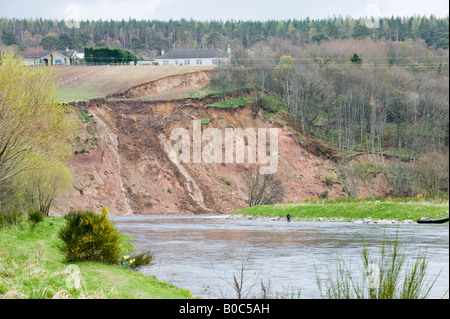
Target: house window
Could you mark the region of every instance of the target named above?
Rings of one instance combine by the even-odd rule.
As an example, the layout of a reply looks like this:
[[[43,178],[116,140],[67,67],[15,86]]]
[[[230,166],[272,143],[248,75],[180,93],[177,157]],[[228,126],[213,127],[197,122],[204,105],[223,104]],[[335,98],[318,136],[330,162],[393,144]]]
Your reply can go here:
[[[62,65],[63,64],[62,59],[55,59],[54,62],[55,65]]]
[[[190,65],[190,60],[184,60],[184,65]]]
[[[202,65],[202,60],[196,60],[196,64],[198,65]]]
[[[212,61],[212,65],[218,65],[219,63],[219,61],[217,59],[213,59]]]
[[[163,61],[163,65],[168,65],[169,63],[169,61]]]

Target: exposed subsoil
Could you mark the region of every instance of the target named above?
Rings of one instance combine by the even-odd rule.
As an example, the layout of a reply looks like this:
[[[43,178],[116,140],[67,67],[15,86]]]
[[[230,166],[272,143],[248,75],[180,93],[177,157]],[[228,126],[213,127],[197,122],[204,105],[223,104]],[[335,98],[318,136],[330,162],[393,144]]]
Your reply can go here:
[[[57,202],[54,214],[63,214],[72,209],[95,209],[100,206],[108,207],[113,215],[138,214],[219,214],[231,213],[246,207],[245,172],[252,164],[226,164],[186,163],[176,164],[170,160],[168,149],[173,143],[169,137],[174,128],[186,128],[193,137],[193,119],[210,118],[210,123],[202,126],[202,131],[208,128],[217,128],[223,133],[226,127],[255,128],[278,127],[278,176],[283,182],[286,192],[284,202],[298,202],[305,198],[316,197],[326,190],[329,197],[341,196],[342,186],[338,183],[328,186],[323,183],[324,176],[334,171],[333,152],[321,150],[323,156],[313,151],[312,146],[302,147],[287,129],[266,119],[260,111],[256,117],[250,104],[235,109],[207,107],[204,100],[189,98],[170,100],[161,100],[157,98],[171,92],[204,86],[210,79],[210,75],[206,70],[161,79],[143,84],[103,99],[77,103],[76,107],[86,109],[99,136],[97,145],[72,157],[68,165],[74,174],[75,186],[71,195]],[[86,130],[88,123],[81,123],[83,128],[82,139],[89,141],[89,135]],[[139,98],[152,96],[155,100],[143,100]],[[221,177],[228,179],[232,183],[228,186]]]

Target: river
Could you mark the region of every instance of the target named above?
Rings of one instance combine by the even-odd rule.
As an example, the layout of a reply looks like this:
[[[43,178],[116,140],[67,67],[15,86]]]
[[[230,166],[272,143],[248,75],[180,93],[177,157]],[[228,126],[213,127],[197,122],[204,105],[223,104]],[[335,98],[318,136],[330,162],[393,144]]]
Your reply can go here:
[[[251,220],[236,220],[214,215],[170,215],[168,216],[111,216],[118,230],[135,238],[134,245],[139,249],[145,250],[150,249],[156,257],[155,262],[151,267],[141,267],[140,271],[148,275],[155,275],[158,279],[168,281],[182,288],[190,289],[193,295],[205,298],[237,298],[236,291],[232,288],[233,276],[239,281],[243,279],[242,290],[246,290],[247,297],[258,297],[262,295],[261,280],[271,296],[315,299],[321,297],[316,278],[326,280],[329,274],[334,275],[338,258],[357,275],[361,273],[361,251],[363,237],[372,258],[380,254],[380,248],[384,237],[389,249],[397,237],[408,263],[413,263],[419,252],[426,253],[428,264],[428,279],[433,280],[439,276],[428,298],[440,298],[449,289],[449,232],[448,225],[401,224],[356,224],[345,222],[298,222]]]

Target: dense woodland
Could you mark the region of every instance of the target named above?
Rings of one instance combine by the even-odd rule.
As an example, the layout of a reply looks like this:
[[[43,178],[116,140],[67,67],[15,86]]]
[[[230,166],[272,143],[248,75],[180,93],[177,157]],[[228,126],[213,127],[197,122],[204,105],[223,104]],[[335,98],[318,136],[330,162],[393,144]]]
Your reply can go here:
[[[369,21],[347,17],[339,17],[317,20],[304,19],[300,20],[238,21],[212,21],[204,22],[192,20],[178,20],[160,21],[156,20],[88,21],[81,21],[78,28],[70,28],[71,24],[63,20],[31,19],[0,19],[0,33],[3,44],[8,46],[14,44],[21,48],[42,46],[47,50],[68,48],[82,51],[85,46],[98,47],[103,46],[138,51],[149,56],[158,54],[161,49],[182,48],[218,48],[225,49],[229,43],[235,48],[243,47],[249,48],[259,41],[266,41],[271,38],[285,40],[294,45],[301,45],[339,39],[364,39],[397,41],[416,40],[424,40],[428,47],[449,49],[449,19],[423,16],[401,17],[380,18],[377,26],[375,21]],[[366,25],[379,27],[370,28]]]

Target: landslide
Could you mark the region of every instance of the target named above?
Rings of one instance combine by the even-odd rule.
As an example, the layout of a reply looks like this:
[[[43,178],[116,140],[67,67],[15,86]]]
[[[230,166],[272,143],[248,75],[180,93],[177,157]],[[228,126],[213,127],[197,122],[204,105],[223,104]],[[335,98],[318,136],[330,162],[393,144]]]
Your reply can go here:
[[[210,122],[202,126],[202,130],[213,127],[224,131],[226,127],[255,128],[279,127],[278,158],[278,175],[286,188],[285,202],[300,202],[304,198],[316,197],[326,190],[330,197],[340,196],[340,184],[325,185],[324,177],[335,173],[332,159],[315,155],[298,143],[290,131],[276,122],[270,121],[260,112],[255,115],[252,102],[237,108],[206,107],[214,97],[201,99],[187,98],[172,100],[142,100],[140,97],[167,93],[203,85],[211,78],[207,72],[202,72],[170,77],[141,85],[107,98],[75,103],[77,109],[84,110],[90,119],[80,122],[83,131],[78,141],[89,146],[77,151],[68,164],[75,176],[75,190],[69,197],[57,202],[55,213],[76,209],[85,209],[103,206],[110,208],[112,214],[122,215],[131,214],[217,214],[230,213],[246,207],[245,172],[251,166],[247,163],[239,164],[193,164],[174,164],[169,158],[168,149],[172,143],[169,139],[171,131],[176,128],[186,128],[192,136],[193,119],[209,118]],[[231,183],[227,185],[222,178],[228,179]]]
[[[114,98],[119,99],[131,99],[135,98],[146,99],[152,99],[162,97],[158,94],[177,91],[185,92],[185,89],[189,90],[198,89],[208,84],[211,79],[211,71],[198,71],[177,75],[173,75],[164,77],[157,80],[148,81],[148,82],[134,86],[122,92],[111,94],[105,97],[108,99]]]

